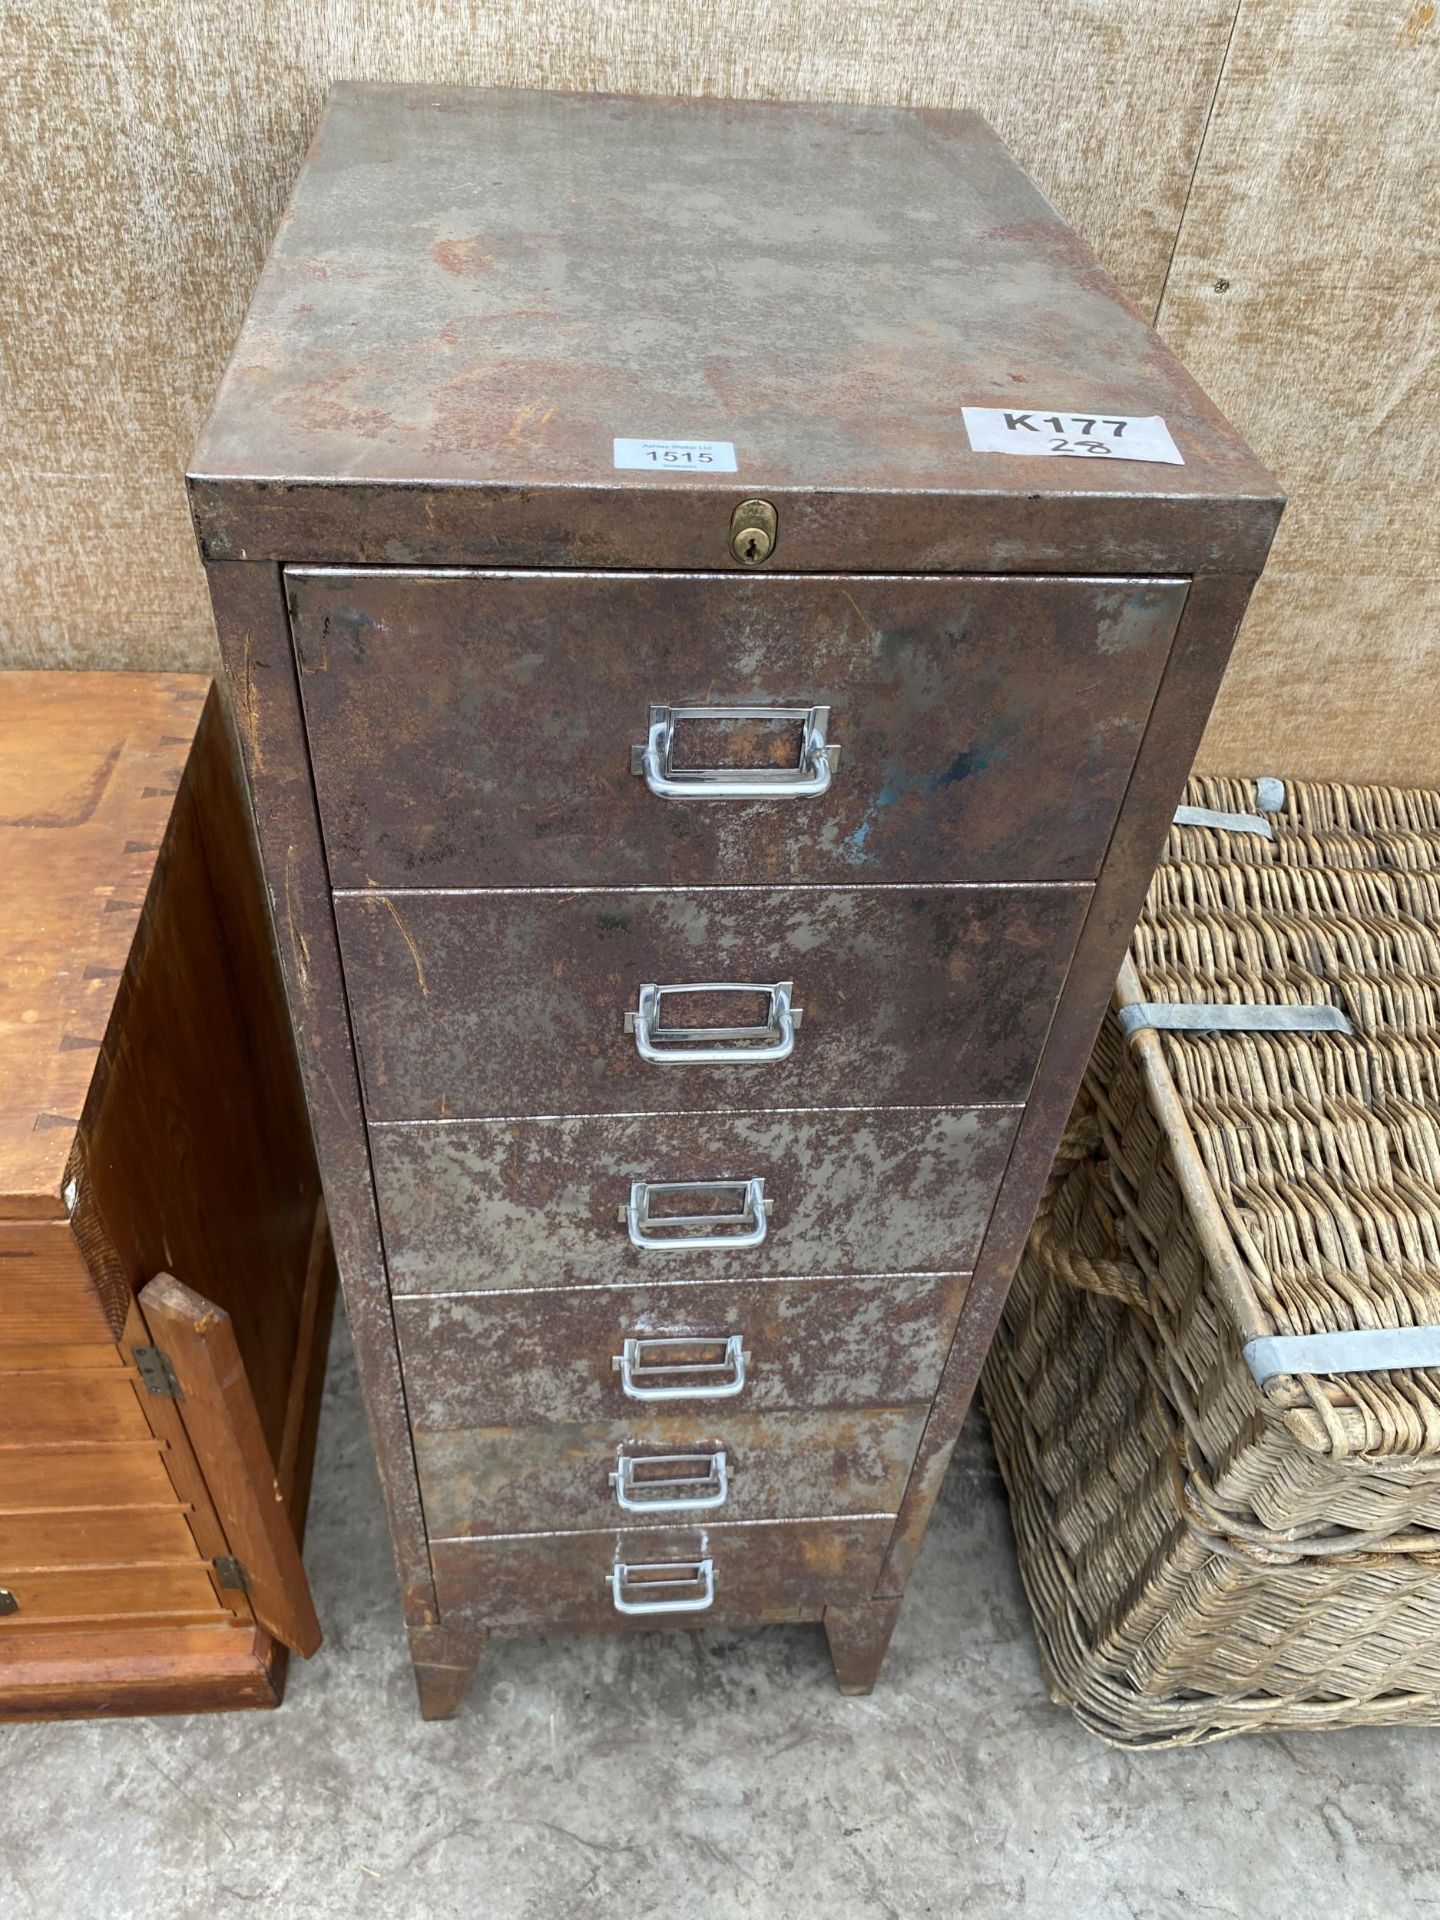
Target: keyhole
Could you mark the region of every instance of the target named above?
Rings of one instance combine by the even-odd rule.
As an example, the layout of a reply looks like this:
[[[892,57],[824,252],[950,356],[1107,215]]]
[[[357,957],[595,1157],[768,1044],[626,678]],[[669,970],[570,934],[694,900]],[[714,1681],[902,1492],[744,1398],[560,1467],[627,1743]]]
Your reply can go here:
[[[774,508],[766,501],[754,499],[741,502],[732,513],[728,536],[728,549],[735,562],[747,567],[760,567],[773,556],[776,536],[776,517]]]

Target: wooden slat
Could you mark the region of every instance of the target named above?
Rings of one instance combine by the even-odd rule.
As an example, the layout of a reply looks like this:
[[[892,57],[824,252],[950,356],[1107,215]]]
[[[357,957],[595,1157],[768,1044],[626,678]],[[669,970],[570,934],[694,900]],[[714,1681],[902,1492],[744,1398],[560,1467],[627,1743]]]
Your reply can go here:
[[[0,1222],[0,1345],[111,1339],[112,1334],[102,1303],[66,1221]]]
[[[148,1439],[151,1431],[138,1401],[134,1377],[127,1372],[78,1374],[64,1371],[29,1371],[0,1376],[0,1448],[87,1443],[99,1444]]]
[[[75,1508],[124,1509],[140,1507],[176,1507],[177,1495],[167,1473],[159,1444],[148,1436],[144,1442],[67,1450],[10,1451],[0,1461],[0,1514],[66,1510]]]
[[[200,1563],[191,1567],[155,1566],[7,1573],[3,1583],[19,1603],[17,1612],[0,1616],[0,1637],[53,1622],[141,1615],[167,1616],[227,1615],[208,1570]]]
[[[166,1351],[183,1391],[181,1409],[186,1431],[233,1552],[244,1564],[251,1606],[260,1625],[293,1650],[307,1656],[319,1648],[321,1633],[298,1547],[228,1317],[168,1275],[159,1275],[142,1290],[139,1305],[156,1343]]]
[[[145,1508],[0,1516],[0,1584],[8,1581],[22,1569],[37,1570],[110,1566],[131,1568],[143,1563],[170,1563],[193,1567],[202,1564],[182,1509],[172,1503],[169,1509]]]
[[[10,1373],[61,1372],[71,1373],[110,1372],[124,1367],[125,1361],[112,1339],[103,1343],[38,1345],[0,1345],[0,1376]]]
[[[272,1639],[249,1623],[219,1616],[212,1623],[159,1625],[128,1619],[120,1630],[81,1625],[55,1626],[27,1635],[0,1635],[0,1722],[68,1717],[191,1712],[278,1705],[286,1655]]]
[[[0,1315],[12,1286],[23,1278],[50,1285],[71,1281],[78,1283],[89,1281],[89,1273],[83,1256],[74,1239],[68,1220],[0,1220]]]

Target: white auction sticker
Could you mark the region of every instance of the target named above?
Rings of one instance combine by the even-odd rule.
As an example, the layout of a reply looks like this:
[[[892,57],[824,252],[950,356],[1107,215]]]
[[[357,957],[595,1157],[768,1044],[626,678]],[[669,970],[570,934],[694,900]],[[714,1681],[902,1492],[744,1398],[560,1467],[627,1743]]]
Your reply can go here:
[[[961,410],[972,450],[1030,456],[1100,458],[1178,464],[1185,464],[1162,418],[1044,411],[1038,408],[1012,409],[965,407]]]
[[[613,442],[613,465],[618,469],[681,471],[700,471],[736,473],[737,466],[733,442],[719,442],[625,438],[615,438]]]

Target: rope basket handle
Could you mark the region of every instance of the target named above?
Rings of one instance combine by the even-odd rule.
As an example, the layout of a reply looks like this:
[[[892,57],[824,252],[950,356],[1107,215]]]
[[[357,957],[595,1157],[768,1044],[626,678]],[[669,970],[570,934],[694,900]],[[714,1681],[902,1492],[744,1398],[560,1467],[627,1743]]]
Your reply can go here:
[[[1059,1144],[1051,1175],[1040,1200],[1027,1249],[1051,1276],[1063,1283],[1120,1303],[1148,1315],[1149,1305],[1141,1267],[1128,1260],[1096,1258],[1079,1251],[1070,1235],[1060,1232],[1055,1218],[1062,1198],[1070,1195],[1077,1216],[1089,1204],[1096,1187],[1101,1141],[1099,1125],[1093,1110],[1084,1109],[1073,1113]],[[1073,1194],[1076,1183],[1083,1184],[1084,1194]]]

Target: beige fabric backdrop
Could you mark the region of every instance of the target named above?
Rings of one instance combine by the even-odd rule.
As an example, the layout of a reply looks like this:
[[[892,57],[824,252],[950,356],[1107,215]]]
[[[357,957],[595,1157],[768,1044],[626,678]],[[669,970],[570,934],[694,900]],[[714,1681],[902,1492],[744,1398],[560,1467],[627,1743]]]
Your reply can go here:
[[[21,0],[0,10],[0,663],[211,667],[214,645],[180,480],[185,460],[329,81],[346,77],[959,105],[979,108],[1281,475],[1295,499],[1202,755],[1209,767],[1440,781],[1440,729],[1429,698],[1440,660],[1440,547],[1436,504],[1437,148],[1433,119],[1440,34],[1431,0],[816,0],[292,0]]]

